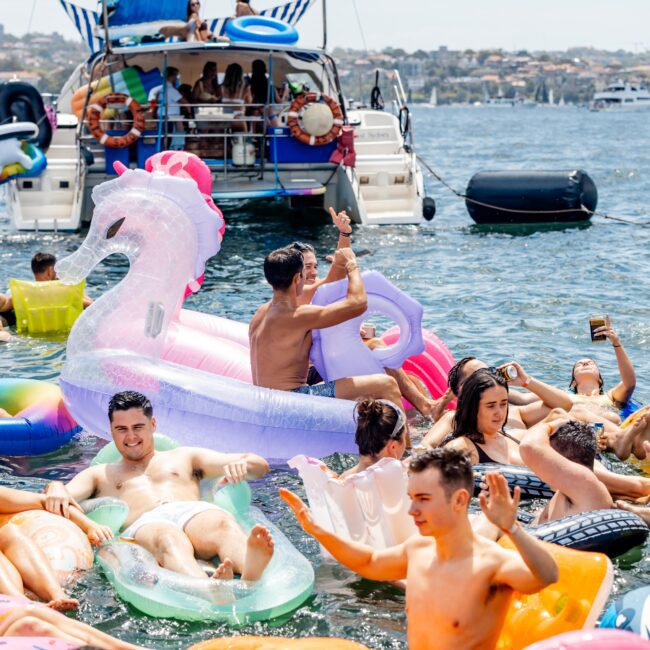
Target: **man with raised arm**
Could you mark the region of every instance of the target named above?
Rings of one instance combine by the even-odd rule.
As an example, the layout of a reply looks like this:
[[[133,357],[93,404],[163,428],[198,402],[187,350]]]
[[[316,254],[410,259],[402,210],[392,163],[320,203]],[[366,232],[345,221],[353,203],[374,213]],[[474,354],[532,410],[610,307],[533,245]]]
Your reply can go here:
[[[510,602],[512,590],[527,594],[535,593],[558,579],[558,566],[545,545],[524,531],[516,521],[519,489],[511,499],[505,478],[498,474],[486,474],[489,493],[480,496],[481,508],[488,519],[510,537],[517,550],[507,550],[473,531],[468,516],[468,506],[474,487],[473,473],[469,458],[463,452],[442,448],[429,451],[413,458],[409,468],[408,491],[412,503],[409,512],[420,532],[399,545],[381,551],[343,538],[326,531],[315,523],[308,508],[297,496],[281,488],[281,496],[291,507],[304,530],[315,537],[339,562],[368,579],[388,581],[406,580],[406,612],[408,624],[408,643],[410,650],[451,650],[475,648],[488,649],[496,647]]]
[[[578,513],[613,507],[612,498],[606,486],[593,472],[597,450],[595,436],[593,430],[589,425],[569,419],[566,413],[556,410],[549,415],[549,421],[542,422],[530,429],[520,445],[520,454],[522,459],[531,470],[551,486],[555,493],[546,506],[538,515],[537,523],[542,523]]]
[[[339,248],[335,254],[334,263],[343,269],[348,279],[347,298],[325,306],[298,303],[305,283],[303,254],[290,246],[273,251],[264,260],[264,275],[274,291],[272,300],[261,306],[252,319],[249,328],[251,362],[254,385],[300,393],[353,400],[359,397],[382,398],[401,404],[399,388],[395,379],[384,374],[343,378],[335,381],[309,386],[307,380],[313,329],[331,327],[363,314],[367,308],[366,294],[355,256],[350,248]]]
[[[220,479],[224,484],[263,477],[270,470],[267,461],[253,453],[227,454],[203,448],[181,447],[168,451],[156,451],[154,447],[155,418],[150,400],[138,392],[126,391],[114,395],[109,404],[108,413],[113,439],[121,458],[117,463],[93,466],[81,472],[65,486],[55,481],[48,486],[46,508],[59,513],[72,501],[105,496],[121,499],[129,505],[129,514],[121,538],[133,540],[151,552],[162,567],[191,576],[202,577],[206,575],[196,559],[209,560],[219,555],[221,563],[214,575],[219,578],[231,579],[234,572],[240,573],[243,580],[258,580],[272,557],[274,546],[269,530],[260,525],[255,525],[247,536],[232,515],[215,505],[200,499],[200,480],[205,479]]]

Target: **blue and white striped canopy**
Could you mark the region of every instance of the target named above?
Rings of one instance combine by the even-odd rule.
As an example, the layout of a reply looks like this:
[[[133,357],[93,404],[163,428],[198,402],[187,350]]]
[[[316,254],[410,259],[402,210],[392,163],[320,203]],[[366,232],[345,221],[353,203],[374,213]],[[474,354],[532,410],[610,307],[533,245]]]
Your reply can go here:
[[[69,0],[60,0],[61,4],[92,53],[100,51],[103,47],[103,39],[96,37],[96,26],[101,24],[101,12],[87,9],[80,6]],[[292,0],[292,1],[258,12],[262,15],[278,19],[293,25],[297,24],[309,8],[315,4],[316,0]],[[165,6],[165,16],[158,13],[155,17],[142,15],[119,15],[120,4],[117,5],[118,9],[114,15],[117,23],[125,24],[127,20],[134,21],[152,22],[156,20],[184,20],[185,16],[177,15],[177,7],[178,3],[173,0],[160,0],[156,3],[159,8]],[[206,19],[213,34],[221,35],[225,34],[225,27],[231,16],[210,19]],[[140,10],[146,3],[140,1],[133,5]],[[109,28],[113,21],[112,15],[109,21]],[[185,0],[182,1],[182,6],[187,7]],[[170,41],[177,39],[166,39]]]

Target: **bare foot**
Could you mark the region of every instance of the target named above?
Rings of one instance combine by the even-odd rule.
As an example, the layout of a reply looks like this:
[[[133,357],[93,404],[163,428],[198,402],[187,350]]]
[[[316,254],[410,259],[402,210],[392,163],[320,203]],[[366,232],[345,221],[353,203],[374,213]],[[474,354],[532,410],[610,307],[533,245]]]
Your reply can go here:
[[[628,511],[639,516],[646,524],[650,526],[650,508],[640,506],[631,504],[625,501],[617,500],[615,503],[616,508]]]
[[[229,580],[234,580],[234,574],[233,563],[229,558],[225,558],[223,562],[219,564],[219,565],[214,572],[211,577],[212,579]]]
[[[271,534],[267,528],[258,524],[252,528],[247,541],[247,547],[244,571],[242,573],[242,579],[252,581],[258,580],[269,563],[272,557],[274,549],[274,543]]]
[[[79,605],[79,601],[76,599],[65,596],[53,599],[47,603],[48,607],[54,610],[63,612],[64,611],[69,611],[78,609]]]

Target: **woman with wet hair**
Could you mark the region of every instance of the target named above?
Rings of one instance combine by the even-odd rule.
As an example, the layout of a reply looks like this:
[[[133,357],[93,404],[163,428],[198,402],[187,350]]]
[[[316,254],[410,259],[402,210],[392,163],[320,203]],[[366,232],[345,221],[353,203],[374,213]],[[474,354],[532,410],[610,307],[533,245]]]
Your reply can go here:
[[[357,465],[343,473],[340,478],[344,478],[363,471],[385,457],[401,460],[407,445],[406,428],[406,423],[401,409],[389,400],[377,399],[362,399],[357,401],[355,409],[356,428],[355,441],[359,449],[359,461]]]
[[[247,131],[246,123],[242,120],[236,120],[244,117],[244,105],[252,103],[252,99],[250,89],[244,78],[242,66],[237,63],[232,63],[227,66],[223,82],[221,86],[223,109],[223,114],[231,114],[235,120],[231,125],[233,131]]]
[[[487,369],[479,369],[465,380],[459,395],[457,408],[453,421],[453,429],[442,444],[468,453],[473,464],[486,463],[523,464],[518,449],[519,443],[518,439],[505,431],[504,427],[508,419],[508,384],[502,376]]]

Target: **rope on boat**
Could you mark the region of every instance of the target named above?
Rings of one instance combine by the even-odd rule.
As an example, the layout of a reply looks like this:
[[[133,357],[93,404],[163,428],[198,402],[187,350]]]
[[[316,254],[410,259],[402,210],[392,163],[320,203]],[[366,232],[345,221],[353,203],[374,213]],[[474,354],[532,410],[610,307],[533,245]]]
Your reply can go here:
[[[458,198],[465,201],[488,208],[498,210],[504,212],[530,214],[552,214],[573,213],[579,210],[584,212],[592,216],[598,216],[607,219],[631,225],[640,226],[650,226],[650,222],[641,222],[631,219],[613,216],[597,211],[590,210],[583,205],[578,209],[550,210],[534,210],[512,209],[479,201],[468,196],[464,193],[457,190],[441,177],[429,164],[426,160],[419,155],[416,155],[417,159],[427,170],[432,176]]]

